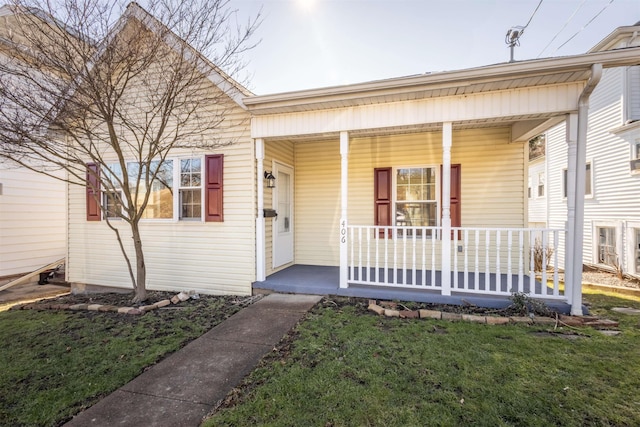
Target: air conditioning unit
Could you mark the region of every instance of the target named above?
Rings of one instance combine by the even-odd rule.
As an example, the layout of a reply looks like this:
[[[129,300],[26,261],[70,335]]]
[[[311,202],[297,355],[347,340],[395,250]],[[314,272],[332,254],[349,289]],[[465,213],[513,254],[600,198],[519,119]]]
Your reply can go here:
[[[639,171],[640,173],[640,159],[635,159],[630,161],[630,170],[633,171]]]

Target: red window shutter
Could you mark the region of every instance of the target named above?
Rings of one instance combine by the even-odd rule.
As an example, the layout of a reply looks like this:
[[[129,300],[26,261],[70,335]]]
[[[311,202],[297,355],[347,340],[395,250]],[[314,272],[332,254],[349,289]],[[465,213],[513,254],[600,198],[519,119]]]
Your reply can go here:
[[[223,154],[217,155],[209,155],[205,156],[205,173],[206,177],[205,184],[205,221],[210,222],[223,222]]]
[[[385,168],[374,168],[374,225],[383,226],[391,226],[392,224],[392,167],[387,167]],[[380,237],[384,237],[384,232],[380,232]]]
[[[98,165],[94,163],[87,163],[86,184],[86,217],[87,221],[101,221],[101,213],[98,199],[100,196],[100,183],[99,176],[100,170]]]

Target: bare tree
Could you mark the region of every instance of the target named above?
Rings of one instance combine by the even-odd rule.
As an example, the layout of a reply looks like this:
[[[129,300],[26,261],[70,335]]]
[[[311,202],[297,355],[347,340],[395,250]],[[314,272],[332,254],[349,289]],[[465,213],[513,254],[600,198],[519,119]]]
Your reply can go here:
[[[64,180],[72,184],[88,185],[107,225],[114,231],[128,268],[134,291],[134,303],[146,300],[146,269],[139,223],[144,218],[153,191],[172,191],[165,181],[171,168],[166,161],[173,148],[207,148],[233,143],[216,138],[216,129],[229,125],[226,113],[229,107],[228,92],[248,94],[230,75],[237,75],[245,66],[238,56],[253,46],[250,40],[259,22],[259,16],[241,25],[237,20],[237,13],[229,8],[228,0],[150,0],[144,9],[134,3],[127,5],[101,0],[14,0],[11,6],[14,16],[5,23],[0,42],[0,111],[0,159],[58,178],[52,171],[62,169],[67,173]],[[127,222],[135,253],[129,254],[119,226],[114,225],[113,218]],[[212,79],[218,89],[213,90]]]

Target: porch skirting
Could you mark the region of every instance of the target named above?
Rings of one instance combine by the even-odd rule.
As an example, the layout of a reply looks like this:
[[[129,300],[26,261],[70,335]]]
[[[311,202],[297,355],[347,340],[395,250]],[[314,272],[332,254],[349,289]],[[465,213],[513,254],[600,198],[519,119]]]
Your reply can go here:
[[[256,282],[252,285],[255,291],[264,290],[286,293],[294,293],[320,295],[330,295],[387,300],[412,301],[439,304],[465,305],[470,304],[491,308],[504,308],[512,303],[507,296],[482,296],[466,293],[459,293],[452,287],[454,295],[446,296],[439,293],[439,285],[442,272],[436,271],[436,289],[412,289],[404,287],[380,286],[350,284],[348,288],[339,288],[339,267],[302,265],[294,265],[269,276],[263,281]],[[571,307],[567,303],[555,300],[544,301],[549,307],[563,313],[568,313]],[[479,277],[481,289],[485,286],[489,286],[495,289],[496,279],[495,274],[489,274],[485,281],[484,273],[480,273]],[[529,278],[525,276],[523,285],[526,293],[530,288]],[[517,290],[517,275],[511,279]],[[541,282],[536,282],[537,293],[540,293]],[[506,286],[506,281],[503,277],[502,286]]]

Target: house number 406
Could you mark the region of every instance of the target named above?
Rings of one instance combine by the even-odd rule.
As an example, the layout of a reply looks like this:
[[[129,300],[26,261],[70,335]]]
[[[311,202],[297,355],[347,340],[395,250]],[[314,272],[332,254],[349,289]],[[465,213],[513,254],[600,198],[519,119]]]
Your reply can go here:
[[[342,221],[341,223],[340,234],[340,239],[341,243],[346,243],[346,236],[347,232],[346,225],[346,221]]]

